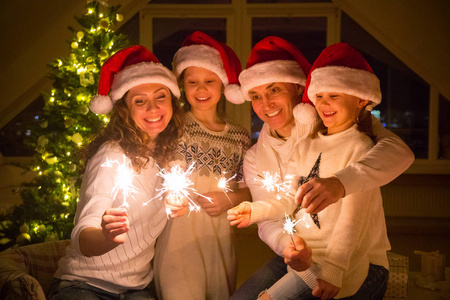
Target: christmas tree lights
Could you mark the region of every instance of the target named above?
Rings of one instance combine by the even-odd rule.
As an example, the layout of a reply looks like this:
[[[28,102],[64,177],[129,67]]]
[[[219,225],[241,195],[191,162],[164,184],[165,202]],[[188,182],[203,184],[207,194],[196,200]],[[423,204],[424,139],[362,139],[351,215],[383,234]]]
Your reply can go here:
[[[120,49],[130,45],[125,35],[115,33],[113,29],[123,18],[118,12],[119,7],[109,7],[104,5],[104,1],[88,1],[85,15],[75,17],[82,29],[69,28],[74,34],[73,40],[69,42],[71,52],[68,57],[58,58],[51,62],[49,78],[53,80],[53,86],[50,91],[44,93],[45,105],[37,123],[30,130],[31,134],[27,144],[35,149],[35,153],[31,170],[37,174],[32,182],[22,184],[20,192],[23,200],[21,205],[13,207],[11,211],[0,217],[0,249],[24,244],[70,238],[73,222],[84,165],[79,151],[90,142],[95,134],[108,123],[109,117],[102,115],[96,115],[89,110],[89,102],[92,96],[96,94],[99,72],[104,61]]]

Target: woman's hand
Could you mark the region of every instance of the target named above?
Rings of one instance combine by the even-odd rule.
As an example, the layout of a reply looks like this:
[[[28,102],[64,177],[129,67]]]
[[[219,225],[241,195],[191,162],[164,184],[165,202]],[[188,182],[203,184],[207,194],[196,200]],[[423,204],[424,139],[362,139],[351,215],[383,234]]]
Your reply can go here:
[[[112,242],[120,244],[124,243],[126,239],[126,234],[129,230],[129,221],[127,215],[127,210],[124,208],[111,208],[106,210],[102,217],[101,227],[104,236],[106,240]]]
[[[333,285],[321,279],[317,279],[318,284],[316,286],[313,290],[312,293],[313,296],[318,297],[322,300],[330,299],[336,296],[340,290],[340,288]]]
[[[252,224],[251,223],[250,221],[251,217],[251,205],[248,203],[243,202],[237,206],[232,208],[227,211],[227,218],[230,222],[231,227],[232,226],[237,225],[238,228],[242,228],[247,227]]]

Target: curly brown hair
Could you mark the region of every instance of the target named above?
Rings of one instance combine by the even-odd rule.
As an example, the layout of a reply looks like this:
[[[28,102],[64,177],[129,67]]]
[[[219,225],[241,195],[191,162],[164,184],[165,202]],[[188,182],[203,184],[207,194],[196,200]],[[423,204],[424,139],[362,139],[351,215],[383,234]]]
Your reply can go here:
[[[138,127],[131,117],[129,108],[126,103],[126,99],[128,92],[120,100],[116,101],[109,123],[96,137],[87,147],[84,154],[86,164],[89,159],[93,157],[103,143],[108,142],[117,142],[130,160],[135,171],[138,173],[148,165],[151,156],[159,166],[165,167],[174,157],[178,141],[182,134],[184,125],[184,114],[181,109],[175,96],[171,95],[171,100],[173,111],[172,117],[166,128],[157,137],[152,143],[153,147],[149,146],[150,139],[147,133]]]

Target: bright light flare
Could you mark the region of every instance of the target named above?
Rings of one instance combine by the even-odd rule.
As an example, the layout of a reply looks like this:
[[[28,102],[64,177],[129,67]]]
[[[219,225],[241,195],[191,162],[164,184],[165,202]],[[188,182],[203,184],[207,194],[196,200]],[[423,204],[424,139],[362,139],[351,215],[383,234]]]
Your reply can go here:
[[[114,164],[118,164],[116,171],[116,175],[114,179],[114,187],[112,191],[113,197],[115,199],[119,191],[121,191],[123,195],[123,203],[120,207],[129,207],[127,200],[128,197],[133,197],[133,194],[138,193],[138,191],[132,183],[134,175],[133,169],[130,167],[131,161],[123,154],[123,163],[118,162],[120,161],[107,159],[106,157],[106,162],[101,165],[101,167],[105,167],[112,168]]]
[[[228,184],[232,180],[236,177],[236,174],[231,177],[228,179],[224,176],[225,174],[224,172],[222,176],[220,179],[215,178],[218,182],[218,186],[224,193],[233,207],[234,205],[227,193],[227,192],[232,191]]]
[[[154,197],[148,201],[144,203],[144,205],[148,204],[152,200],[157,198],[161,199],[165,194],[167,200],[171,203],[175,203],[181,205],[184,197],[188,200],[189,210],[190,212],[195,211],[199,212],[201,207],[192,200],[189,193],[193,193],[196,195],[204,198],[211,202],[212,202],[211,198],[204,196],[200,194],[192,187],[194,184],[189,178],[194,169],[194,163],[192,163],[185,172],[179,165],[175,165],[170,168],[170,172],[162,168],[161,168],[157,175],[164,179],[161,189],[158,189],[159,193]]]
[[[270,193],[277,193],[276,198],[279,200],[281,196],[278,194],[283,193],[284,193],[288,194],[293,180],[294,179],[294,175],[289,175],[291,174],[286,175],[284,180],[283,181],[279,173],[271,173],[267,171],[263,171],[263,176],[258,175],[263,179],[254,179],[262,182],[262,187]]]

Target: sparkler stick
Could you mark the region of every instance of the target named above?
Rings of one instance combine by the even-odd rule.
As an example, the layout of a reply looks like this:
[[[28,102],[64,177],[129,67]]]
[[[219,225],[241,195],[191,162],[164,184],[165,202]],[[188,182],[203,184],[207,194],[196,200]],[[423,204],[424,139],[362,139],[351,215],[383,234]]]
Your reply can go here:
[[[129,207],[127,200],[129,196],[133,197],[132,195],[138,192],[134,185],[132,183],[133,177],[135,176],[132,168],[128,167],[131,163],[129,159],[123,154],[123,162],[122,164],[116,160],[110,160],[106,157],[106,162],[101,165],[101,167],[105,167],[112,168],[114,164],[118,164],[117,171],[114,181],[115,185],[112,191],[113,195],[115,199],[119,191],[122,191],[123,197],[123,204],[119,207]]]
[[[228,179],[226,179],[224,175],[226,173],[224,172],[222,176],[218,181],[216,177],[216,179],[218,182],[218,187],[221,188],[224,193],[230,202],[233,208],[234,205],[227,193],[228,191],[232,191],[233,190],[229,188],[228,183],[230,181],[236,177],[236,174],[231,177]]]
[[[192,163],[185,172],[179,165],[172,166],[169,172],[161,168],[157,175],[164,179],[161,189],[158,189],[159,193],[154,197],[148,201],[144,203],[144,205],[148,204],[152,200],[157,198],[161,199],[165,193],[168,200],[178,204],[182,204],[184,198],[188,199],[189,211],[200,211],[201,207],[192,200],[189,195],[191,192],[198,196],[202,197],[212,202],[211,198],[200,194],[192,187],[194,183],[189,179],[190,174],[194,171],[194,163]],[[166,211],[169,216],[170,212],[169,212]]]

